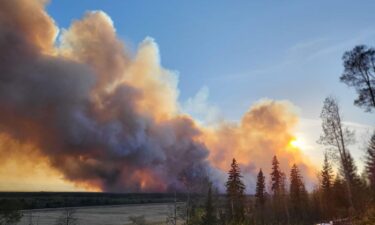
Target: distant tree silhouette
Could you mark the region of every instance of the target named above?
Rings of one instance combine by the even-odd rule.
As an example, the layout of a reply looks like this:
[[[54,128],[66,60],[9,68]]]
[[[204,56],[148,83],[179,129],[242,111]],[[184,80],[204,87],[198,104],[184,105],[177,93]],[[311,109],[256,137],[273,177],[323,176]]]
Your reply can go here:
[[[326,219],[330,219],[332,216],[332,211],[334,207],[333,202],[332,196],[333,192],[333,171],[332,166],[329,161],[328,159],[328,155],[327,152],[324,156],[324,161],[322,170],[320,174],[321,180],[320,184],[321,194],[322,214],[325,220]]]
[[[279,224],[280,223],[284,223],[289,220],[289,215],[288,208],[286,204],[286,194],[287,196],[285,185],[286,178],[284,173],[280,170],[279,166],[279,162],[276,156],[274,156],[272,160],[272,170],[270,175],[271,179],[272,206],[274,217],[274,222]]]
[[[332,97],[327,97],[324,101],[323,109],[320,116],[322,120],[322,127],[323,133],[322,133],[318,142],[328,147],[334,155],[338,156],[342,170],[345,180],[350,182],[345,182],[347,189],[347,198],[349,202],[349,211],[352,213],[354,209],[352,194],[352,189],[350,180],[351,173],[348,166],[347,166],[350,155],[347,145],[354,143],[354,132],[343,126],[342,123],[339,106],[336,99]]]
[[[278,194],[278,192],[280,192],[281,183],[282,175],[281,170],[280,172],[279,164],[278,160],[276,156],[274,156],[272,162],[272,171],[270,175],[271,177],[271,190],[274,196]]]
[[[202,225],[215,225],[216,223],[216,214],[213,202],[212,195],[212,186],[210,183],[208,190],[206,202],[205,207],[205,212],[202,219]]]
[[[292,216],[291,216],[295,222],[300,222],[306,219],[306,213],[307,203],[308,197],[306,189],[299,171],[298,167],[294,164],[291,169],[290,176],[290,204]]]
[[[264,224],[264,208],[266,200],[265,180],[265,176],[263,174],[262,169],[260,169],[257,178],[256,190],[255,197],[255,207],[258,213],[259,213],[259,217],[262,225]]]
[[[229,218],[232,222],[237,223],[243,221],[244,217],[244,198],[245,198],[244,194],[245,186],[242,181],[242,177],[239,166],[238,165],[235,159],[233,159],[230,170],[228,173],[228,180],[226,184],[226,189],[228,201],[227,209]]]
[[[358,98],[354,102],[355,105],[365,108],[366,111],[371,111],[375,106],[375,49],[366,47],[365,45],[360,45],[355,47],[350,51],[345,52],[343,56],[344,70],[343,74],[341,75],[340,80],[349,86],[354,87],[358,94]]]
[[[369,144],[366,151],[366,171],[370,185],[370,188],[372,192],[373,196],[373,200],[375,201],[375,131],[369,142]]]

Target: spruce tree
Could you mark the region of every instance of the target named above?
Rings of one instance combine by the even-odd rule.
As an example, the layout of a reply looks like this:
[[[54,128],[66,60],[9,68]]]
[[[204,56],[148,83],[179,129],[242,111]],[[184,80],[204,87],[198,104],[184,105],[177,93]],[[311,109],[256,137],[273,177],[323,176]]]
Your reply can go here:
[[[294,164],[291,169],[290,176],[290,196],[289,200],[290,200],[291,213],[291,217],[295,222],[302,223],[302,222],[307,220],[308,218],[308,210],[310,206],[309,203],[308,194],[304,184],[303,179],[297,166]]]
[[[231,166],[231,168],[228,174],[228,180],[226,184],[228,203],[228,215],[231,221],[235,223],[238,223],[244,220],[244,201],[245,195],[244,197],[245,186],[242,181],[242,177],[239,166],[238,165],[235,159],[233,159]]]
[[[208,190],[207,198],[205,206],[205,213],[202,219],[202,225],[215,225],[216,223],[216,218],[215,211],[213,203],[212,194],[212,186],[210,183]]]
[[[357,172],[357,168],[354,162],[354,160],[351,154],[347,153],[347,155],[345,161],[344,160],[343,164],[340,169],[341,175],[344,176],[346,170],[347,175],[347,179],[344,181],[348,182],[353,189],[354,189],[361,185],[359,184],[361,183],[360,178]]]
[[[352,187],[353,193],[352,192],[353,201],[353,205],[356,210],[361,211],[363,210],[369,199],[366,196],[366,192],[365,183],[363,183],[357,171],[357,168],[353,158],[349,152],[343,165],[344,166],[346,171],[347,171],[348,179],[344,181],[350,183],[348,184]],[[341,169],[341,173],[343,176],[344,172],[344,169]]]
[[[281,174],[282,174],[279,168],[279,163],[276,156],[274,156],[272,162],[272,171],[270,175],[271,175],[271,190],[274,196],[277,195],[280,190],[281,184],[281,178],[282,180]]]
[[[290,200],[291,210],[294,219],[295,218],[300,217],[302,213],[303,196],[304,192],[304,187],[303,183],[301,179],[300,173],[296,164],[294,164],[291,169],[290,176]],[[297,218],[300,219],[302,218]]]
[[[289,217],[289,213],[285,198],[286,194],[285,183],[285,174],[284,174],[280,171],[279,164],[278,160],[276,156],[274,156],[272,162],[272,170],[270,175],[271,179],[272,204],[273,208],[274,219],[275,223],[285,222],[287,221]]]
[[[373,194],[373,196],[375,196],[375,138],[375,133],[374,133],[371,138],[369,144],[367,148],[366,155],[366,163],[365,167],[369,182],[370,182],[370,187]],[[375,197],[372,198],[374,198],[375,201]]]
[[[264,224],[264,207],[266,199],[265,184],[265,177],[263,174],[262,169],[260,169],[257,178],[256,191],[255,198],[256,198],[255,202],[255,206],[260,218],[261,224]]]
[[[323,218],[328,219],[332,217],[332,209],[334,208],[332,202],[332,198],[333,178],[333,172],[332,167],[328,160],[328,155],[326,154],[325,153],[323,167],[320,175],[321,177],[321,182],[320,184],[321,194],[322,212]]]

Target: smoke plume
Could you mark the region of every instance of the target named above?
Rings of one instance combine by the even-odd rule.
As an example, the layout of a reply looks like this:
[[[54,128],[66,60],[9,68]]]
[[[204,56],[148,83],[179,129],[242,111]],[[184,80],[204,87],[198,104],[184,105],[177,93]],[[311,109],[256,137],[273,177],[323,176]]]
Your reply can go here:
[[[273,154],[278,154],[283,165],[287,166],[295,162],[305,167],[306,172],[309,166],[298,149],[291,149],[288,145],[293,138],[291,130],[298,118],[288,110],[289,106],[273,101],[259,103],[252,107],[239,124],[224,123],[216,130],[200,127],[190,116],[180,113],[178,101],[177,76],[171,72],[161,67],[157,45],[151,38],[147,38],[140,44],[135,56],[131,56],[123,43],[117,37],[112,20],[104,12],[98,11],[87,12],[82,19],[74,21],[69,29],[60,31],[59,41],[56,41],[59,31],[53,20],[45,11],[46,0],[0,0],[0,130],[2,143],[16,142],[17,151],[0,145],[1,155],[12,160],[27,158],[30,162],[37,164],[41,159],[54,173],[62,175],[63,179],[81,187],[92,190],[128,192],[137,191],[164,191],[180,189],[207,176],[223,185],[222,175],[233,157],[237,157],[249,178],[260,166],[269,165]],[[7,179],[4,170],[10,168],[3,166],[0,170],[0,179]],[[25,166],[20,159],[18,167]]]
[[[277,156],[282,171],[289,177],[290,167],[294,164],[298,165],[303,175],[307,182],[308,187],[312,187],[315,176],[314,166],[306,158],[298,147],[291,144],[296,140],[293,131],[298,121],[295,107],[289,102],[285,101],[261,100],[253,105],[245,114],[239,123],[233,123],[225,122],[213,129],[206,129],[205,135],[203,139],[210,150],[210,154],[209,158],[212,165],[225,171],[229,169],[228,160],[234,157],[238,162],[242,168],[247,186],[250,187],[255,187],[257,174],[260,168],[266,175],[271,173],[271,163],[273,156]],[[249,192],[254,192],[254,189]]]

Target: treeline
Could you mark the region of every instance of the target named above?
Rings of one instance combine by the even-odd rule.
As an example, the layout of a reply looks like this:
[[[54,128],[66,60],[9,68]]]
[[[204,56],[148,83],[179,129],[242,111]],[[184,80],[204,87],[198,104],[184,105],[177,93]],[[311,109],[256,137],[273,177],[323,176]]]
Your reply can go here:
[[[333,170],[332,165],[327,154],[325,155],[323,165],[319,174],[319,184],[314,190],[309,193],[306,189],[303,178],[297,165],[293,165],[288,174],[282,172],[276,155],[272,160],[272,170],[269,176],[269,187],[267,192],[266,178],[261,168],[258,173],[256,186],[254,197],[245,194],[246,188],[242,180],[242,176],[238,163],[233,158],[226,185],[226,195],[225,200],[212,193],[212,187],[209,188],[204,208],[204,212],[200,214],[200,220],[195,219],[191,220],[191,224],[214,225],[220,224],[224,225],[231,224],[235,225],[246,224],[259,224],[261,225],[270,224],[274,225],[279,224],[313,224],[319,222],[340,221],[344,221],[349,224],[353,223],[370,225],[375,223],[375,188],[374,183],[369,181],[375,176],[373,168],[375,164],[375,134],[373,136],[367,150],[367,154],[366,169],[370,171],[362,176],[358,175],[357,170],[351,157],[348,166],[350,169],[349,177],[350,187],[352,191],[351,199],[349,199],[348,190],[348,182],[345,177],[345,172],[340,168],[335,175]]]
[[[72,207],[93,206],[120,205],[127,204],[167,203],[174,202],[176,198],[179,201],[186,201],[186,194],[182,193],[105,193],[72,192],[0,192],[0,207],[8,205],[4,203],[12,202],[12,204],[17,205],[17,208],[21,210],[33,209],[56,208]]]
[[[256,189],[251,191],[255,191],[255,198],[252,199],[245,195],[245,187],[239,167],[235,159],[233,160],[226,185],[226,200],[224,205],[212,199],[212,191],[209,190],[205,208],[202,214],[200,223],[206,225],[225,224],[309,224],[332,221],[339,224],[375,225],[375,132],[368,141],[364,163],[365,168],[360,175],[352,155],[349,149],[351,145],[355,143],[354,131],[344,125],[338,101],[335,97],[329,96],[324,101],[320,117],[322,121],[322,134],[317,142],[325,146],[327,150],[324,154],[324,161],[319,176],[319,183],[313,191],[308,193],[305,187],[303,178],[296,164],[292,166],[288,175],[280,170],[279,163],[275,155],[272,161],[272,171],[270,175],[269,188],[267,193],[265,177],[261,168],[258,173]],[[375,49],[360,44],[343,55],[344,73],[340,76],[340,81],[355,89],[358,95],[353,104],[360,107],[367,112],[373,112],[375,108]],[[333,163],[337,167],[336,174],[333,169]]]

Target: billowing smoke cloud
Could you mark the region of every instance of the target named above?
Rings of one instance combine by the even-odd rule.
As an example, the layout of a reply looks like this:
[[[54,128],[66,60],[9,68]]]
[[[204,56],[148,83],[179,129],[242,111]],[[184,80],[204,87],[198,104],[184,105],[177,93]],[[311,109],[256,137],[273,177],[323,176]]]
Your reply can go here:
[[[228,159],[235,157],[242,167],[247,186],[251,187],[255,187],[256,179],[256,175],[261,167],[266,174],[270,174],[272,157],[276,155],[280,163],[281,170],[289,177],[290,167],[294,164],[298,165],[307,181],[307,184],[310,188],[315,177],[314,168],[306,157],[302,153],[298,146],[293,145],[293,141],[297,140],[293,134],[293,130],[298,121],[295,108],[290,102],[284,101],[262,100],[252,106],[239,123],[230,123],[226,122],[213,129],[207,129],[204,139],[206,144],[211,151],[209,158],[213,165],[225,171],[228,170]],[[248,190],[251,192],[255,190]]]
[[[97,186],[106,191],[146,191],[167,190],[172,186],[179,186],[181,175],[193,177],[203,173],[207,166],[206,159],[208,152],[203,144],[194,139],[200,132],[190,118],[176,114],[176,81],[171,73],[160,67],[157,48],[151,39],[146,39],[141,45],[135,59],[130,59],[121,42],[117,39],[111,20],[103,12],[89,12],[82,20],[74,22],[70,29],[62,32],[61,47],[54,46],[57,29],[51,19],[44,13],[44,2],[24,0],[9,1],[2,0],[0,10],[1,19],[0,34],[1,59],[0,70],[0,122],[2,131],[11,134],[13,138],[35,145],[48,157],[52,166],[62,172],[67,180]]]
[[[0,0],[0,130],[6,137],[21,143],[24,149],[37,149],[37,155],[30,154],[30,161],[36,161],[41,157],[67,180],[80,186],[107,191],[165,191],[184,188],[186,183],[205,178],[208,173],[212,179],[222,181],[219,175],[221,170],[227,169],[232,157],[237,157],[250,176],[260,165],[270,165],[270,157],[277,153],[285,167],[293,162],[306,166],[298,149],[288,149],[287,147],[292,137],[290,128],[296,123],[296,116],[288,111],[288,107],[284,103],[270,102],[259,103],[246,114],[240,124],[226,124],[215,130],[198,127],[191,117],[179,113],[177,81],[176,75],[161,67],[157,46],[152,39],[147,38],[141,43],[135,56],[131,57],[123,43],[118,39],[111,19],[101,11],[88,12],[81,20],[74,21],[70,28],[62,31],[57,43],[56,38],[59,30],[44,9],[46,2],[39,0]],[[28,154],[28,151],[17,151],[17,154]],[[5,147],[0,149],[4,156]]]

